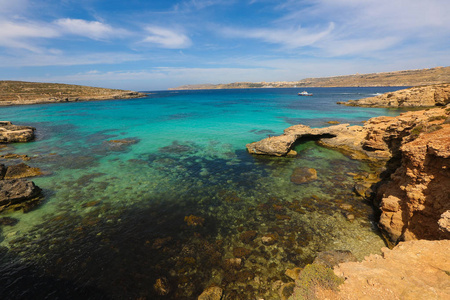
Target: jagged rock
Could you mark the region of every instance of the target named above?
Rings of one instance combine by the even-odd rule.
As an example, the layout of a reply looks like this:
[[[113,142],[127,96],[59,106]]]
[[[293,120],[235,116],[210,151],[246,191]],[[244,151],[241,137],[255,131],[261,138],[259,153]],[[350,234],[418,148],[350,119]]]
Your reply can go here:
[[[400,240],[425,239],[450,239],[450,231],[440,229],[440,216],[450,209],[450,125],[444,124],[442,128],[433,132],[420,134],[416,140],[404,144],[400,148],[402,154],[401,165],[391,176],[391,180],[380,186],[377,193],[381,213],[379,225],[387,234],[391,241],[395,243]]]
[[[13,125],[10,121],[0,121],[0,143],[5,143],[24,142],[28,142],[34,139],[34,133],[35,129],[34,127]]]
[[[313,168],[301,167],[297,167],[299,168],[295,168],[290,178],[290,181],[296,184],[301,184],[311,182],[317,180],[317,171]]]
[[[339,264],[334,270],[335,274],[345,279],[345,283],[339,286],[339,292],[327,297],[316,297],[320,299],[416,299],[450,299],[450,262],[449,258],[450,240],[434,241],[420,240],[401,243],[391,250],[382,248],[383,255],[371,255],[361,262],[350,262]]]
[[[11,206],[24,204],[29,201],[34,201],[41,196],[41,189],[32,182],[24,179],[14,179],[10,180],[0,180],[0,212],[7,208]]]
[[[338,102],[338,104],[343,104],[349,106],[381,107],[422,107],[443,106],[450,103],[450,84],[437,84],[439,85],[434,85],[415,87],[387,93],[373,97],[366,98],[358,100],[350,100],[347,102]]]
[[[27,165],[24,163],[19,163],[21,164],[13,165],[8,167],[4,176],[4,179],[15,179],[24,178],[42,175],[41,169],[37,168],[31,167]]]
[[[439,228],[442,231],[446,232],[450,232],[450,210],[449,210],[445,212],[441,215],[441,217],[438,222]]]
[[[213,286],[214,287],[210,287],[203,291],[201,295],[198,298],[198,300],[219,300],[221,299],[223,294],[223,290],[219,287]]]

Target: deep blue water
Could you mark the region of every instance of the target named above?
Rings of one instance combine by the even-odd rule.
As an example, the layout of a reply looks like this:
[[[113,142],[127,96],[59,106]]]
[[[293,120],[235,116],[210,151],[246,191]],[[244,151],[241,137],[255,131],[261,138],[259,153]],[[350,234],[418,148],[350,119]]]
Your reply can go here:
[[[205,287],[215,283],[225,289],[228,299],[277,298],[278,292],[271,287],[286,279],[282,275],[287,268],[301,267],[310,262],[320,250],[349,249],[360,258],[370,253],[376,253],[383,244],[375,228],[372,208],[352,194],[353,174],[370,171],[369,166],[309,142],[298,146],[299,156],[293,159],[250,156],[245,150],[245,144],[273,135],[281,134],[284,128],[300,123],[315,127],[327,126],[328,121],[356,124],[378,115],[398,115],[401,110],[347,107],[334,104],[338,101],[362,98],[399,88],[308,88],[314,97],[298,97],[299,89],[260,89],[151,92],[148,97],[140,99],[5,107],[0,108],[1,119],[36,127],[36,141],[25,144],[14,144],[0,150],[2,154],[10,152],[25,154],[33,158],[27,164],[41,168],[48,175],[34,178],[34,182],[43,189],[46,197],[40,206],[29,212],[6,212],[1,215],[18,219],[17,225],[0,227],[0,299],[23,299],[192,299],[197,297]],[[290,176],[295,167],[315,167],[319,180],[298,186],[290,181]],[[154,285],[160,279],[170,287],[167,295],[160,295]],[[343,203],[351,204],[356,221],[350,222],[344,216],[350,212],[340,209]],[[237,268],[229,266],[228,259],[242,257],[242,265]],[[276,243],[265,245],[261,238],[266,235],[276,235]],[[243,247],[250,252],[241,257]],[[16,162],[3,160],[6,165]]]

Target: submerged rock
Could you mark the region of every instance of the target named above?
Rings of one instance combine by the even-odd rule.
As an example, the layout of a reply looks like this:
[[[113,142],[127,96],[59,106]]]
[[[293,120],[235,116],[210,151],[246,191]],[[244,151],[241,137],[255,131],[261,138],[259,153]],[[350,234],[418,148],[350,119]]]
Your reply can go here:
[[[8,167],[4,176],[4,179],[15,179],[24,178],[42,175],[43,174],[39,168],[31,167],[29,166],[24,163],[19,163],[21,164],[13,165]]]
[[[316,257],[313,263],[315,264],[319,264],[329,268],[332,268],[337,265],[344,262],[356,262],[357,258],[348,250],[336,250],[332,251],[324,251],[319,253]]]
[[[299,168],[295,168],[290,178],[291,182],[295,183],[296,184],[301,184],[311,182],[317,180],[317,171],[313,168],[301,167],[297,167]]]
[[[171,290],[169,283],[169,282],[166,277],[160,277],[162,278],[158,278],[153,286],[155,291],[158,295],[164,296],[169,294]]]
[[[218,300],[222,299],[223,291],[220,287],[213,286],[208,288],[204,291],[202,293],[198,298],[198,300]]]

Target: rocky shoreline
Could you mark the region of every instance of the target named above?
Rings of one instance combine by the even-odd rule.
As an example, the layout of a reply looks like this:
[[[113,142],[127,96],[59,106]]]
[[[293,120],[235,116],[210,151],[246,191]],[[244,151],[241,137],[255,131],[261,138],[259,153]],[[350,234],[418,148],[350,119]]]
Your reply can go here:
[[[383,249],[383,256],[371,256],[360,262],[348,262],[333,265],[335,275],[346,280],[338,289],[327,284],[334,279],[325,273],[316,272],[317,276],[309,281],[315,283],[307,293],[318,299],[373,299],[423,299],[424,295],[429,299],[442,299],[450,297],[450,263],[448,256],[450,233],[450,111],[448,85],[439,90],[435,87],[427,87],[401,91],[394,97],[389,94],[353,102],[349,105],[384,106],[407,107],[417,105],[398,101],[399,97],[419,93],[415,98],[423,100],[416,106],[441,106],[437,108],[402,113],[399,117],[378,117],[370,119],[362,126],[337,125],[324,128],[312,128],[302,125],[296,125],[285,129],[283,135],[271,137],[246,145],[248,153],[259,155],[284,156],[296,156],[295,145],[308,140],[316,140],[320,145],[340,151],[354,159],[380,163],[379,173],[369,178],[355,178],[355,192],[373,203],[374,207],[379,211],[380,217],[378,225],[390,246],[394,250]],[[281,299],[294,299],[306,297],[302,288],[305,267],[296,278],[296,282],[287,296]],[[380,105],[379,99],[391,99],[388,105]],[[432,279],[422,278],[424,273],[430,274]],[[425,96],[419,94],[426,91]]]
[[[37,168],[30,167],[24,163],[18,163],[20,164],[6,166],[0,163],[0,212],[7,210],[18,210],[22,209],[25,212],[31,209],[42,201],[42,190],[32,182],[24,178],[42,175],[41,171]],[[28,126],[13,125],[10,121],[0,121],[0,143],[7,143],[28,142],[33,140],[35,128]],[[11,154],[2,155],[2,159],[19,158],[23,160],[28,160],[28,156],[23,156]]]

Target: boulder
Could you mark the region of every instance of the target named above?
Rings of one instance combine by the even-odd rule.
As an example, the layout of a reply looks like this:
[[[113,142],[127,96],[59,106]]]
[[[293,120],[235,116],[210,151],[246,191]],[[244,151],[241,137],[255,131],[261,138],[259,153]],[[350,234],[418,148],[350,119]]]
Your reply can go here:
[[[10,180],[0,180],[0,212],[7,208],[11,206],[19,206],[23,204],[25,205],[28,201],[35,201],[41,197],[41,189],[32,182],[24,179],[14,179]]]
[[[0,121],[0,143],[5,143],[24,142],[28,142],[34,139],[35,135],[34,136],[35,127],[14,125],[8,121]]]

